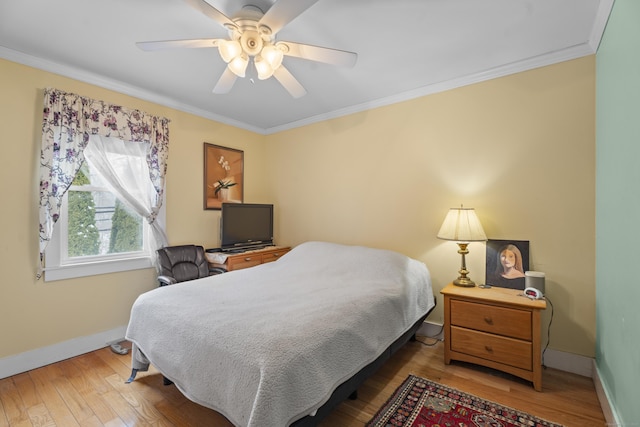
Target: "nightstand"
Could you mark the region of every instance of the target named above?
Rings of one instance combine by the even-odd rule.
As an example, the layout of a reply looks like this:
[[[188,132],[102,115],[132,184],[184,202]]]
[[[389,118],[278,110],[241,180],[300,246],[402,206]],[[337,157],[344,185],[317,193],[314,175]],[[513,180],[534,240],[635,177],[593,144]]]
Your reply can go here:
[[[532,382],[535,390],[542,391],[541,339],[541,311],[546,309],[546,300],[533,300],[523,296],[523,291],[498,287],[486,288],[471,287],[467,288],[449,284],[440,292],[444,295],[445,333],[445,343],[444,362],[449,365],[452,360],[470,362],[506,372]]]

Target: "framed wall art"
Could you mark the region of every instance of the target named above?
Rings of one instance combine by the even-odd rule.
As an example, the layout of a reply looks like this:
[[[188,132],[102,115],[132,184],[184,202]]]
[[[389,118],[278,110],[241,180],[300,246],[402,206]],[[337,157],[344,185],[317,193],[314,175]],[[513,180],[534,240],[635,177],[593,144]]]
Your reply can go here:
[[[222,203],[242,203],[244,186],[243,179],[243,151],[220,146],[208,143],[204,143],[204,210],[208,209],[217,210],[221,209]]]
[[[524,290],[525,286],[525,272],[529,270],[529,241],[505,240],[488,240],[486,246],[486,284],[493,286]]]

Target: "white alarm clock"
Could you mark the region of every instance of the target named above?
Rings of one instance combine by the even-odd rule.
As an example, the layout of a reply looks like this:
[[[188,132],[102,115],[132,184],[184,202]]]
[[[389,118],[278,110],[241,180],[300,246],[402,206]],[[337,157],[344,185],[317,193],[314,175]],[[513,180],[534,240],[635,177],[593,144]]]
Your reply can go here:
[[[524,295],[529,298],[532,299],[542,299],[545,297],[544,296],[541,291],[535,288],[532,287],[528,287],[524,289]]]

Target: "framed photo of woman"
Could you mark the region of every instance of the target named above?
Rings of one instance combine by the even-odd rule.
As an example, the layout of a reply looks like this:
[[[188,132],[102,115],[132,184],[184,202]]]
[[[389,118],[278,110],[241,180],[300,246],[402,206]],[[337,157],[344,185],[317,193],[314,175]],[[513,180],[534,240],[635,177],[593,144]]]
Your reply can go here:
[[[486,279],[485,283],[492,286],[524,290],[525,286],[525,272],[529,270],[529,241],[503,240],[488,240],[486,247]]]

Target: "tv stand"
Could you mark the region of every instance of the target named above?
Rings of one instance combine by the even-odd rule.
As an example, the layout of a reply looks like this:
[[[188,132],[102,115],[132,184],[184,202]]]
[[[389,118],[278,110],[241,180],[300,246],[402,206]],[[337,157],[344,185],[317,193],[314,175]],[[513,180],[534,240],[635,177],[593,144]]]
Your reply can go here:
[[[237,253],[227,251],[220,253],[212,254],[206,253],[210,267],[224,268],[228,271],[238,270],[251,267],[265,263],[275,261],[292,249],[290,247],[268,246],[261,249],[253,249],[247,250]]]

